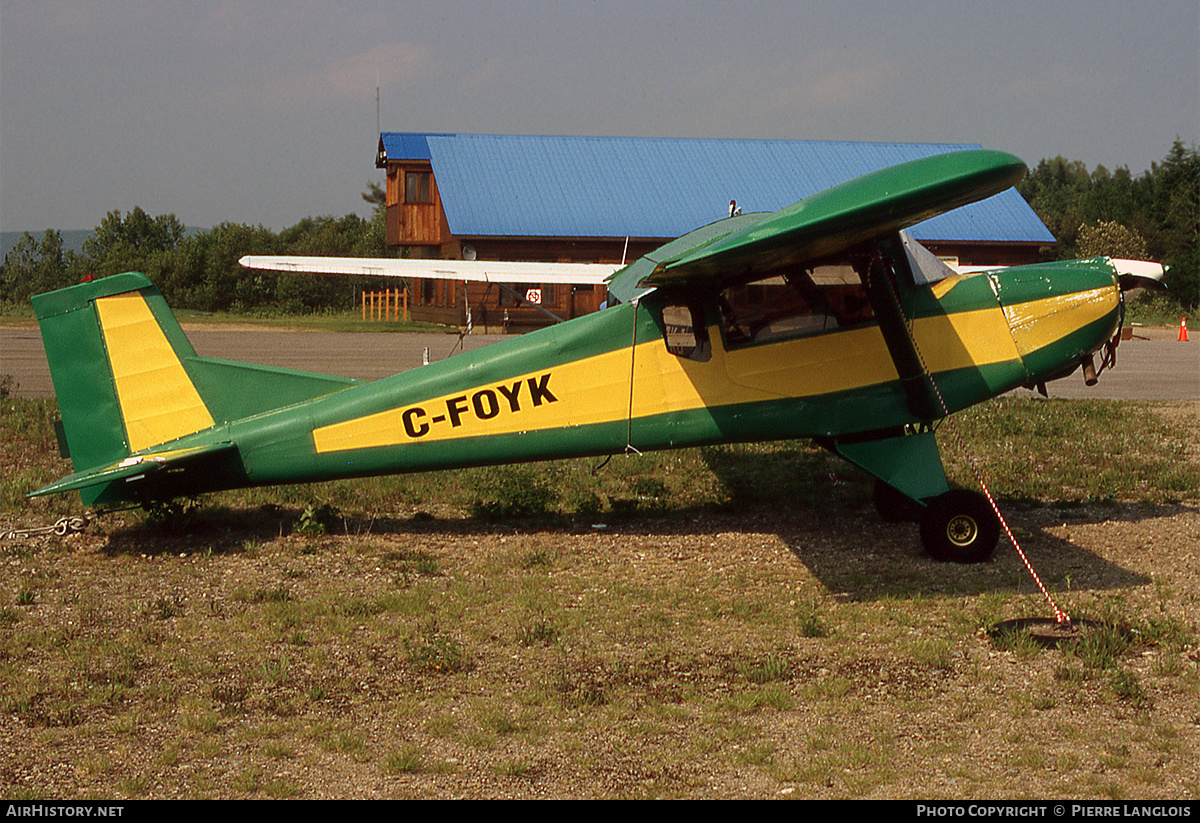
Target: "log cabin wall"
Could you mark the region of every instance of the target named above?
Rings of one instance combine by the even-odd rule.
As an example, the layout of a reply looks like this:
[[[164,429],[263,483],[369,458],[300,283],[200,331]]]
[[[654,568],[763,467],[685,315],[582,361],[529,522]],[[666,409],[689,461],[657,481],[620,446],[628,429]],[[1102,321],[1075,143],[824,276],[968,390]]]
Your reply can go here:
[[[1005,245],[935,242],[922,241],[923,245],[932,253],[952,265],[967,266],[1015,266],[1040,262],[1041,245],[1035,244],[1013,244]]]
[[[466,326],[468,321],[477,329],[492,332],[518,332],[553,324],[551,314],[566,321],[598,310],[608,295],[605,286],[556,284],[492,284],[472,282],[465,283],[431,279],[412,279],[410,286],[409,310],[411,319],[453,326]]]
[[[451,234],[430,162],[387,162],[386,242],[389,247],[398,247],[405,258],[462,259],[464,249],[470,249],[477,260],[522,260],[556,262],[631,262],[673,238],[543,238],[472,237],[456,238]],[[547,312],[565,320],[596,311],[608,297],[605,286],[550,284],[507,284],[510,290],[477,282],[464,284],[432,279],[412,279],[410,285],[410,315],[414,320],[463,327],[468,319],[467,300],[470,305],[470,319],[473,326],[490,331],[524,331],[554,323]],[[539,299],[540,309],[521,297]]]
[[[443,248],[452,242],[449,228],[430,163],[416,161],[404,163],[387,163],[385,243],[389,246],[421,246],[427,251],[413,256],[430,257],[442,257]]]

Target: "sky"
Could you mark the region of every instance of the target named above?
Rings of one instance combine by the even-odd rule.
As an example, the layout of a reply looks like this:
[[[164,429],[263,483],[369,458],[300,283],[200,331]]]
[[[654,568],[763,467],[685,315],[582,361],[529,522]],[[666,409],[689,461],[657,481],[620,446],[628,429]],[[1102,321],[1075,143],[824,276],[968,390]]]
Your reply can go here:
[[[89,229],[112,210],[172,214],[190,227],[207,228],[225,222],[260,224],[277,231],[309,216],[371,213],[361,194],[383,174],[375,169],[377,90],[383,131],[976,143],[1017,154],[1031,166],[1054,155],[1140,174],[1166,155],[1175,139],[1200,144],[1200,6],[1193,0],[1011,0],[1007,3],[865,0],[665,2],[510,0],[506,2],[167,0],[4,0],[0,7],[0,230]]]

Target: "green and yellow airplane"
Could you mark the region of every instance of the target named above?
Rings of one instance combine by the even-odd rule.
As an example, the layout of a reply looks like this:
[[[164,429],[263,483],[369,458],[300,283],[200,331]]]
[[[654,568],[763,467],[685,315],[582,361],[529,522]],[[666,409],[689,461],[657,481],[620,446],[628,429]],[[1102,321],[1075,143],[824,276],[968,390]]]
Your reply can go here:
[[[981,493],[949,489],[933,431],[938,420],[987,398],[1092,368],[1094,353],[1114,345],[1123,319],[1122,277],[1161,277],[1161,267],[1104,258],[967,273],[952,271],[903,233],[906,227],[1011,187],[1027,170],[1018,157],[979,149],[934,156],[873,172],[811,196],[779,212],[731,216],[675,240],[606,278],[616,306],[379,381],[367,382],[198,357],[157,289],[140,273],[120,274],[33,298],[61,412],[61,440],[76,472],[33,493],[37,496],[78,490],[86,505],[155,501],[225,489],[723,443],[809,438],[876,477],[876,505],[885,517],[919,516],[922,541],[933,557],[962,562],[986,561],[997,546],[999,524]],[[246,259],[243,265],[321,271],[321,261]],[[511,264],[473,264],[512,283]],[[385,261],[350,261],[377,275]],[[423,261],[463,277],[450,261]]]

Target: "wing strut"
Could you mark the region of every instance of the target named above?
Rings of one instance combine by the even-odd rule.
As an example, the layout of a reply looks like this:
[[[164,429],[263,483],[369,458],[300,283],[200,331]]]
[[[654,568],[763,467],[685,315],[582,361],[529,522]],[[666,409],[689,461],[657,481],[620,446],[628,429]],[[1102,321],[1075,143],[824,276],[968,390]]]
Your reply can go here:
[[[908,320],[899,299],[900,290],[896,283],[897,276],[912,279],[897,235],[878,240],[878,252],[872,258],[864,280],[871,305],[904,389],[908,408],[920,420],[930,422],[942,416],[933,386],[916,350],[908,326]]]

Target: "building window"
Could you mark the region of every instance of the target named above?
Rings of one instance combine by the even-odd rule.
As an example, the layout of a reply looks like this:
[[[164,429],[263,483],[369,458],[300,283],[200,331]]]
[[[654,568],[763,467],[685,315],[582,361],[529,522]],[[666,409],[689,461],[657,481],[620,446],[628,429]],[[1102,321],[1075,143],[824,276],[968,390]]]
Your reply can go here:
[[[431,172],[414,172],[410,171],[405,174],[405,203],[432,203]]]

